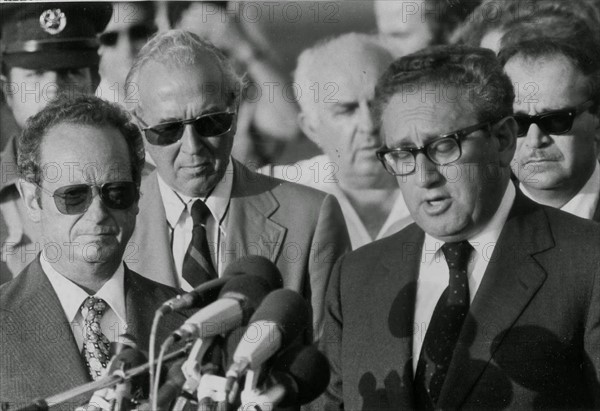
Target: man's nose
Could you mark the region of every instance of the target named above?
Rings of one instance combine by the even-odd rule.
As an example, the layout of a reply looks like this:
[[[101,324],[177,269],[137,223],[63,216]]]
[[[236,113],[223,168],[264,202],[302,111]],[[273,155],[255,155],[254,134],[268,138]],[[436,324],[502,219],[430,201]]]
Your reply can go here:
[[[93,194],[92,201],[89,206],[86,212],[86,217],[94,221],[101,222],[109,215],[107,206],[103,202],[97,190],[93,190]]]
[[[528,129],[526,136],[524,137],[526,146],[533,148],[542,148],[550,144],[552,140],[549,135],[544,132],[537,124],[531,124]]]
[[[429,159],[426,155],[422,153],[418,153],[416,156],[415,161],[416,162],[415,167],[414,177],[416,181],[417,186],[424,188],[428,188],[440,182],[443,177],[438,166]]]
[[[182,151],[188,154],[192,155],[197,154],[202,151],[206,149],[206,145],[202,138],[198,134],[195,130],[192,124],[185,124],[182,139]]]

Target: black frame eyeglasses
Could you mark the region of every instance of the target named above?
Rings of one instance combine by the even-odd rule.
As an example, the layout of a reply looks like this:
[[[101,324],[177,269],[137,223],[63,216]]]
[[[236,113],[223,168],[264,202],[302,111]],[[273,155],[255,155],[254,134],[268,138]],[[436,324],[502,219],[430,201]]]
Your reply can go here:
[[[184,133],[185,125],[191,124],[194,128],[195,132],[201,137],[218,137],[225,134],[231,130],[235,121],[236,113],[229,111],[216,112],[205,114],[189,119],[166,122],[150,127],[145,127],[141,129],[149,143],[153,145],[163,146],[172,144],[180,140]],[[136,114],[136,118],[145,126],[146,124]]]
[[[114,182],[108,182],[101,185],[87,184],[76,184],[63,186],[57,189],[52,192],[44,188],[40,184],[34,183],[37,187],[54,199],[54,202],[59,212],[65,215],[76,215],[85,213],[92,203],[96,190],[104,205],[110,209],[121,210],[127,209],[134,205],[139,198],[139,189],[136,183],[132,181],[116,181]]]
[[[440,137],[423,146],[418,148],[391,148],[383,147],[377,150],[376,154],[386,170],[391,174],[395,176],[403,176],[411,174],[416,170],[416,158],[418,153],[422,153],[434,164],[443,166],[454,162],[460,159],[462,155],[461,139],[474,132],[485,128],[489,128],[498,121],[487,121],[439,136]]]
[[[577,116],[582,113],[590,109],[594,104],[593,100],[587,100],[579,106],[557,110],[550,111],[540,114],[535,115],[519,114],[515,114],[514,118],[518,126],[517,137],[525,137],[527,134],[531,125],[536,124],[545,134],[560,135],[565,134],[570,131]]]

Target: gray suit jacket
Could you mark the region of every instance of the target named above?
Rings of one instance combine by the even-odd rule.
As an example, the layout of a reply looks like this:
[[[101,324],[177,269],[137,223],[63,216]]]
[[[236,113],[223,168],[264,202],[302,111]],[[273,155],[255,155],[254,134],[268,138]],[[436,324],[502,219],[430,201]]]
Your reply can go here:
[[[350,243],[342,213],[337,200],[332,196],[313,189],[254,173],[234,160],[234,177],[229,209],[223,223],[225,228],[224,253],[220,257],[227,264],[245,255],[262,255],[276,264],[282,274],[285,287],[301,293],[312,305],[314,330],[321,330],[324,297],[331,270],[336,260],[350,249]],[[172,252],[170,235],[155,170],[142,182],[140,208],[134,234],[127,248],[124,259],[131,268],[156,281],[171,286],[177,286],[177,277]]]
[[[77,346],[73,333],[57,296],[42,269],[38,258],[13,280],[0,287],[0,333],[2,340],[0,352],[0,401],[10,403],[10,410],[28,404],[31,400],[56,394],[91,381],[81,352],[82,348]],[[128,329],[141,350],[147,351],[150,331],[154,313],[161,303],[177,294],[177,290],[149,280],[126,268],[125,273],[125,293]],[[157,334],[157,341],[161,342],[186,319],[176,312],[163,320]],[[91,394],[77,398],[59,408],[72,410],[90,399]]]
[[[442,409],[535,408],[600,408],[600,225],[533,202],[518,194],[466,319],[437,405]],[[413,325],[416,288],[424,236],[423,230],[413,224],[397,234],[366,246],[345,256],[335,268],[327,298],[325,332],[322,343],[332,365],[332,377],[330,386],[319,409],[378,410],[415,409],[413,394],[412,339],[422,334]]]

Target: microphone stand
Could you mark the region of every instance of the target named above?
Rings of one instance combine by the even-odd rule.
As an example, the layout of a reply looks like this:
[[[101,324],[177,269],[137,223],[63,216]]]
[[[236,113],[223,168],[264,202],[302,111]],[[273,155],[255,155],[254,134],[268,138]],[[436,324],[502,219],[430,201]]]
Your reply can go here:
[[[47,397],[44,399],[35,400],[29,405],[18,409],[17,411],[37,411],[48,410],[48,408],[65,402],[71,399],[85,394],[94,392],[114,385],[123,383],[131,379],[148,371],[150,367],[148,363],[132,368],[128,371],[124,373],[114,373],[99,380],[90,382],[55,395]],[[165,361],[177,359],[186,355],[191,345],[189,344],[165,356]]]

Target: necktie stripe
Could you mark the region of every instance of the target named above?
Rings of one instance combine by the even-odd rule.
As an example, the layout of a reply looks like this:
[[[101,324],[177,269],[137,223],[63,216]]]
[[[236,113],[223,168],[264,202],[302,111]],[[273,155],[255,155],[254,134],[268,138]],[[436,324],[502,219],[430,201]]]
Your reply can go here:
[[[193,223],[192,238],[183,261],[182,272],[182,276],[191,286],[196,287],[202,283],[217,277],[210,255],[210,249],[208,245],[207,234],[205,227],[207,220],[210,215],[210,211],[204,202],[200,200],[196,200],[192,206],[191,211],[191,215]]]

